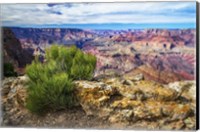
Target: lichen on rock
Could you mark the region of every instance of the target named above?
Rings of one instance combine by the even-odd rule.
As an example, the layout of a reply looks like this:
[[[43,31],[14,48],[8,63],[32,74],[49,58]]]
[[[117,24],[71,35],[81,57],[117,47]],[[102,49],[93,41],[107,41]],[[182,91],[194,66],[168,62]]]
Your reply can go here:
[[[166,126],[162,125],[162,121],[167,122],[171,122],[171,124],[176,123],[174,124],[180,123],[191,118],[193,119],[195,113],[191,106],[191,102],[183,102],[180,97],[183,95],[179,93],[182,92],[177,90],[170,87],[171,86],[166,86],[155,82],[144,80],[135,81],[135,80],[131,81],[131,80],[127,81],[122,78],[108,78],[101,81],[104,82],[80,81],[76,83],[76,84],[81,105],[83,107],[87,114],[106,118],[112,123],[121,123],[127,126],[134,122],[137,124],[138,121],[147,121],[151,120],[157,122],[157,127],[165,129]],[[180,128],[174,127],[170,127],[173,129],[178,129]]]

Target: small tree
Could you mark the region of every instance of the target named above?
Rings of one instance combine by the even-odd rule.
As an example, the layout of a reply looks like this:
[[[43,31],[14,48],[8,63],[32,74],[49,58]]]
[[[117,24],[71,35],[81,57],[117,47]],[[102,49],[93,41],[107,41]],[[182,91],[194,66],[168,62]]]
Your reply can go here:
[[[92,55],[84,53],[79,49],[74,46],[65,48],[64,46],[53,45],[51,48],[47,49],[45,59],[46,59],[45,63],[41,63],[36,58],[32,63],[32,64],[26,67],[26,72],[30,80],[28,83],[28,89],[27,108],[33,112],[40,113],[49,109],[59,109],[73,106],[75,103],[75,99],[73,94],[73,90],[74,86],[73,81],[79,79],[83,79],[90,80],[92,77],[95,69],[96,63],[96,58]]]

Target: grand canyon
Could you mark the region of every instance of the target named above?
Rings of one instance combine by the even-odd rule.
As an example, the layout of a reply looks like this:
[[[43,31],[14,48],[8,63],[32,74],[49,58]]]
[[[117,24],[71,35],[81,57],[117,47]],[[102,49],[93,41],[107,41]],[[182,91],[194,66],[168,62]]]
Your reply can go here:
[[[106,30],[93,30],[65,28],[29,28],[5,27],[3,30],[3,51],[4,63],[12,63],[19,77],[11,78],[4,78],[2,90],[1,89],[3,100],[2,105],[4,110],[3,123],[4,126],[16,125],[17,126],[44,127],[62,127],[85,128],[107,128],[120,129],[124,128],[133,129],[161,129],[165,130],[172,129],[178,130],[183,129],[195,129],[196,85],[195,81],[196,77],[196,50],[195,52],[196,42],[195,38],[196,34],[195,29],[148,29]],[[45,50],[55,44],[67,47],[74,45],[86,53],[90,53],[97,57],[97,61],[93,81],[87,81],[81,80],[75,82],[77,95],[80,100],[80,105],[78,108],[49,113],[41,119],[28,111],[25,107],[27,94],[25,87],[27,78],[24,68],[33,61],[36,56],[39,56],[41,63],[45,62]],[[16,92],[11,92],[15,89]],[[48,121],[53,120],[53,122]]]
[[[6,58],[11,58],[10,60],[18,61],[15,65],[19,66],[15,68],[22,69],[27,64],[31,62],[30,60],[34,58],[33,55],[39,54],[44,58],[45,49],[53,44],[64,45],[68,46],[75,45],[85,52],[89,52],[97,57],[97,67],[95,72],[95,76],[106,75],[104,74],[117,75],[135,75],[139,73],[142,73],[146,79],[166,83],[184,80],[194,80],[195,78],[195,46],[195,29],[173,29],[171,30],[163,29],[125,30],[92,30],[52,28],[3,28],[4,36],[4,40],[5,46],[9,43],[13,45],[12,47],[4,47],[4,51],[6,54],[3,60],[8,61]],[[20,59],[20,54],[26,54],[24,59]],[[18,55],[12,51],[15,50],[19,51]]]
[[[196,33],[194,29],[152,29],[130,30],[92,30],[65,28],[29,28],[5,27],[3,30],[3,51],[4,63],[12,63],[19,77],[3,78],[3,86],[1,90],[3,99],[2,103],[4,115],[3,116],[3,126],[48,127],[84,128],[133,129],[147,129],[178,130],[183,129],[187,130],[195,129],[196,104],[196,85],[195,81],[196,77],[196,53],[195,49],[196,45],[195,38]],[[55,44],[67,47],[74,45],[86,53],[93,54],[97,59],[93,80],[89,81],[80,80],[75,82],[76,88],[76,93],[80,100],[80,105],[72,109],[68,109],[63,111],[50,112],[42,118],[33,114],[25,108],[27,93],[26,86],[27,78],[24,68],[33,61],[36,56],[39,56],[41,62],[45,63],[45,49],[50,47]]]
[[[91,129],[120,129],[143,130],[193,130],[198,129],[198,111],[196,103],[197,91],[197,49],[198,45],[197,18],[198,7],[196,2],[183,1],[163,2],[133,2],[128,2],[86,3],[82,2],[78,3],[6,4],[1,4],[1,31],[3,76],[1,76],[1,100],[0,125],[4,127],[17,127]]]

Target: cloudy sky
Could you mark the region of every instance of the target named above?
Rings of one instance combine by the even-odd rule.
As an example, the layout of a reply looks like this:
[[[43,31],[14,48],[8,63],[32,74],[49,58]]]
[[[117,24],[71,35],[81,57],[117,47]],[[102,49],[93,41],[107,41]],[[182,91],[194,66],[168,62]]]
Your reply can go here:
[[[1,5],[1,19],[4,26],[36,26],[53,25],[76,24],[110,24],[114,23],[129,24],[141,24],[146,25],[144,24],[170,25],[175,24],[173,25],[178,25],[182,24],[183,27],[195,27],[196,9],[196,2],[143,2],[139,3],[133,2],[135,3],[92,3],[86,4],[88,3],[60,4],[7,4]]]

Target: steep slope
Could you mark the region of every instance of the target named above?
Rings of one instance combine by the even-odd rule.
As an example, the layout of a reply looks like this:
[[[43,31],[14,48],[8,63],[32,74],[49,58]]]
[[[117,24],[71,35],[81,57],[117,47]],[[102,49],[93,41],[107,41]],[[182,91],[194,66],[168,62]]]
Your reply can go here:
[[[12,63],[17,71],[20,69],[18,68],[24,68],[26,65],[27,64],[31,63],[32,59],[33,61],[33,56],[27,51],[22,48],[20,42],[15,36],[12,31],[8,28],[3,28],[3,58],[4,63]]]

